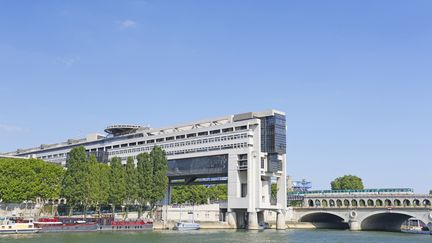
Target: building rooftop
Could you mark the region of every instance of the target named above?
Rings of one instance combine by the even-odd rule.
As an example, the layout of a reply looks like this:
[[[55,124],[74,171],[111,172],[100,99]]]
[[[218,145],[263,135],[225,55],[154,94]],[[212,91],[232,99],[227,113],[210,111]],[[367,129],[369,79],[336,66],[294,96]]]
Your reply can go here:
[[[133,134],[138,134],[141,136],[153,136],[162,134],[166,134],[174,132],[192,130],[197,128],[208,127],[226,124],[234,122],[256,118],[260,118],[277,114],[285,115],[285,113],[274,109],[271,109],[259,112],[249,112],[202,120],[160,128],[151,128],[148,126],[121,124],[108,126],[104,131],[110,135],[117,137],[127,136]],[[73,139],[68,139],[67,141],[53,144],[41,144],[41,146],[24,149],[18,149],[12,152],[3,153],[2,155],[11,156],[36,152],[44,150],[72,145],[83,144],[91,142],[109,138],[109,137],[100,134],[95,133],[87,135],[85,138]]]

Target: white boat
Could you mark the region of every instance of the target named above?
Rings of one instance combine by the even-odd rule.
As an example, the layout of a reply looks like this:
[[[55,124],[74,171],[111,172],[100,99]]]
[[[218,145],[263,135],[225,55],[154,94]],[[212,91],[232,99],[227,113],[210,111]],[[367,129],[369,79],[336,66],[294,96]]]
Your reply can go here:
[[[26,220],[21,220],[6,218],[0,218],[1,223],[0,226],[0,234],[18,234],[35,233],[39,231],[39,228],[34,227],[33,221],[32,219]]]
[[[191,212],[189,212],[187,213],[192,215],[192,222],[182,222],[182,218],[181,220],[182,214],[182,206],[180,206],[180,218],[179,222],[176,223],[173,229],[176,230],[180,231],[195,230],[199,230],[200,228],[200,224],[194,222],[194,215],[193,211]]]
[[[432,235],[432,231],[424,224],[418,219],[414,218],[411,218],[405,222],[401,227],[401,232],[405,233],[420,234],[428,234]]]
[[[200,229],[200,224],[192,222],[177,222],[175,226],[174,227],[175,230],[181,231],[192,230],[196,230]]]

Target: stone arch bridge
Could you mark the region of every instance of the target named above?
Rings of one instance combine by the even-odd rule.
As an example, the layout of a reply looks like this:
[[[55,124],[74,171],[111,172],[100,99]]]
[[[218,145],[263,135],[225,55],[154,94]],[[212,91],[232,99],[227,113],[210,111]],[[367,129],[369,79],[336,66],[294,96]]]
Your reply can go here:
[[[416,218],[420,220],[424,223],[432,230],[432,209],[431,205],[432,199],[432,195],[408,194],[386,194],[340,195],[315,194],[317,195],[305,195],[303,201],[303,207],[294,207],[292,213],[292,220],[297,222],[326,223],[333,224],[353,230],[369,230],[400,231],[401,224],[410,218]]]

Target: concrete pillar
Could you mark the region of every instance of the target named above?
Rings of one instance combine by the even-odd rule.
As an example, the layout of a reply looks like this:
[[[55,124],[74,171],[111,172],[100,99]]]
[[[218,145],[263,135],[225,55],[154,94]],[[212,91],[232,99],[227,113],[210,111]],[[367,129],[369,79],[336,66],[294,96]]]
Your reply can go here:
[[[246,227],[250,230],[257,230],[259,229],[257,213],[255,212],[249,212],[248,215],[248,227]]]
[[[349,221],[350,230],[353,231],[361,231],[361,225],[358,221],[352,220]]]
[[[236,229],[237,227],[236,220],[236,216],[235,212],[229,211],[226,214],[226,218],[228,225],[229,225],[233,228]]]
[[[277,212],[276,227],[277,230],[284,230],[286,229],[285,214],[284,216],[283,212]]]

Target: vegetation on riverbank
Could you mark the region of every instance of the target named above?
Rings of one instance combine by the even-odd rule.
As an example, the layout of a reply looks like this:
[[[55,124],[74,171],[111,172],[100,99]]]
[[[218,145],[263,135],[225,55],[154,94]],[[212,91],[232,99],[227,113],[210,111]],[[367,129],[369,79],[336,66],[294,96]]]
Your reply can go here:
[[[140,210],[146,206],[150,206],[152,210],[156,203],[164,198],[168,184],[167,172],[168,168],[165,153],[161,148],[156,146],[150,153],[142,153],[137,156],[137,166],[135,166],[132,158],[129,158],[125,166],[122,165],[120,158],[114,157],[111,161],[109,165],[98,163],[93,155],[87,156],[84,147],[78,147],[71,150],[69,158],[67,162],[67,171],[62,186],[62,191],[61,195],[67,199],[71,211],[74,207],[81,206],[86,213],[88,207],[96,208],[98,212],[103,205],[111,205],[113,213],[116,206],[123,206],[127,209],[133,205],[138,205]]]
[[[190,185],[188,186],[176,186],[172,187],[172,192],[171,202],[175,204],[182,204],[186,203],[193,204],[205,204],[211,201],[227,201],[227,185],[215,185],[207,187],[203,185]]]
[[[61,166],[44,162],[44,161],[36,159],[22,159],[0,158],[0,198],[3,203],[20,203],[26,201],[33,201],[38,199],[43,203],[52,198],[57,198],[60,196],[61,184],[65,171]]]
[[[131,206],[138,207],[140,212],[144,208],[153,209],[156,203],[164,198],[168,184],[167,172],[168,168],[165,153],[160,147],[155,146],[150,153],[142,153],[137,156],[138,163],[136,167],[132,158],[128,158],[126,165],[122,165],[120,158],[115,157],[110,161],[110,165],[98,162],[93,154],[88,155],[83,146],[71,149],[68,157],[66,169],[60,166],[37,159],[18,159],[0,158],[0,198],[2,203],[20,203],[26,201],[39,202],[43,203],[51,199],[66,198],[68,213],[71,214],[75,207],[86,213],[90,207],[100,212],[103,207],[111,206],[114,213],[116,206],[126,207],[126,211]]]

